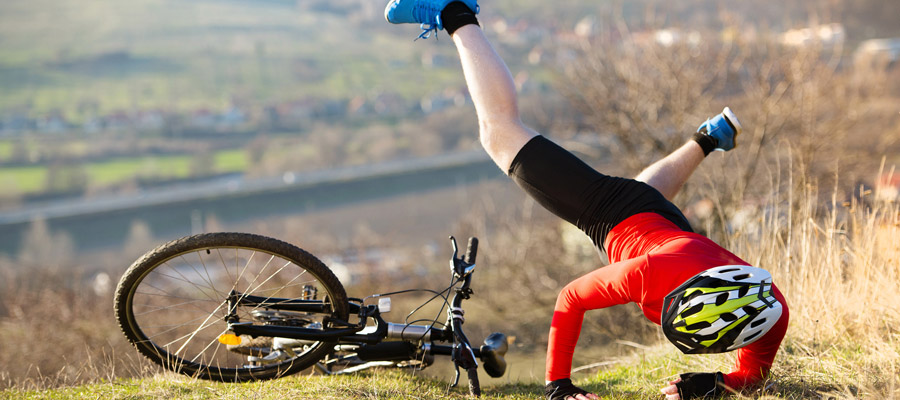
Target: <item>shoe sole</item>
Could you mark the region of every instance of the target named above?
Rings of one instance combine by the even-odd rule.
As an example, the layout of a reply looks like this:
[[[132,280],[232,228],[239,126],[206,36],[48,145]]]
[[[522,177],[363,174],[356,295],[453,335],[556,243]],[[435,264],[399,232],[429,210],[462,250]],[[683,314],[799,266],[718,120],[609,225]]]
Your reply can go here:
[[[735,131],[735,137],[742,132],[742,127],[739,121],[735,115],[729,107],[725,107],[722,113],[728,121],[732,126]]]
[[[393,23],[389,18],[389,12],[391,11],[392,7],[396,2],[396,0],[391,0],[385,8],[384,13],[384,17],[387,22],[392,23]]]

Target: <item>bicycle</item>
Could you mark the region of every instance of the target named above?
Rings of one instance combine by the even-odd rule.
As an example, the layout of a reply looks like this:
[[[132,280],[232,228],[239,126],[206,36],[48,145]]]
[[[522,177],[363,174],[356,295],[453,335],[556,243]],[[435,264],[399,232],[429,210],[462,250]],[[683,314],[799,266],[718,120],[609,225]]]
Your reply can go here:
[[[347,297],[343,285],[328,267],[313,255],[293,245],[273,238],[248,233],[207,233],[182,238],[162,245],[148,252],[133,263],[121,278],[116,289],[114,303],[116,318],[123,333],[142,355],[166,369],[197,378],[230,382],[239,382],[279,378],[313,367],[324,374],[348,373],[380,366],[422,369],[432,364],[435,355],[449,355],[457,370],[451,388],[458,386],[461,368],[467,372],[470,395],[480,395],[477,367],[479,359],[490,377],[501,377],[507,368],[504,356],[508,349],[506,334],[492,333],[478,349],[472,347],[462,328],[464,320],[463,300],[470,298],[478,241],[470,237],[465,257],[458,257],[457,241],[451,236],[451,284],[431,299],[443,297],[442,314],[451,290],[455,293],[449,304],[446,323],[437,323],[438,317],[426,324],[386,322],[381,315],[390,310],[390,295],[419,289],[370,296],[365,299]],[[378,298],[378,304],[365,304],[368,298]]]

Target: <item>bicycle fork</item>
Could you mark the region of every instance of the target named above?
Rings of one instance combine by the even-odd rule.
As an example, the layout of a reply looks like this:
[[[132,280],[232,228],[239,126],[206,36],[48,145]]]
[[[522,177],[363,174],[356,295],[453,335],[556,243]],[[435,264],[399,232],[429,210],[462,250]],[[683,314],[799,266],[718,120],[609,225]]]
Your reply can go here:
[[[451,359],[454,363],[455,369],[455,378],[448,390],[458,386],[460,375],[460,368],[466,369],[469,384],[470,394],[479,396],[481,391],[477,376],[477,369],[478,365],[475,354],[467,338],[460,327],[464,321],[464,309],[457,307],[451,307],[448,311],[453,329],[454,341],[453,349],[451,355]]]

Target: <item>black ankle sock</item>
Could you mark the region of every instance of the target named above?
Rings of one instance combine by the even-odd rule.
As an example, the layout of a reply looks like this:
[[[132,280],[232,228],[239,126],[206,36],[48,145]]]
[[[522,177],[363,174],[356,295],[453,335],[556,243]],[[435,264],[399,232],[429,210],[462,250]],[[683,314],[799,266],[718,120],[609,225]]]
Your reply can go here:
[[[715,138],[703,132],[698,131],[692,136],[692,140],[698,143],[701,147],[705,155],[707,155],[717,148],[718,144]]]
[[[474,11],[468,8],[463,2],[455,1],[447,5],[441,13],[441,18],[443,27],[449,35],[452,35],[456,30],[465,25],[472,24],[479,25]]]

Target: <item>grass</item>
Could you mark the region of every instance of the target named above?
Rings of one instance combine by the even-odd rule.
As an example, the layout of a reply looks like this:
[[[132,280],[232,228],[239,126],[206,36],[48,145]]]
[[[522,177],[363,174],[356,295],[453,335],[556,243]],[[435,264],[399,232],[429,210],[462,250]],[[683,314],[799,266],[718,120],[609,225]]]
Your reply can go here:
[[[0,169],[0,183],[8,190],[14,190],[20,194],[38,193],[44,189],[46,179],[47,167],[43,166],[28,166],[26,167],[13,167]]]
[[[128,380],[38,392],[2,392],[4,396],[33,399],[70,399],[93,398],[123,399],[128,398],[158,399],[169,398],[254,398],[263,399],[308,398],[326,399],[349,398],[353,399],[368,398],[392,399],[427,398],[465,398],[460,389],[446,397],[446,383],[420,376],[414,376],[397,371],[385,371],[376,373],[366,373],[343,376],[326,377],[318,376],[297,376],[284,378],[279,380],[238,384],[198,381],[166,374],[144,379]],[[527,398],[520,396],[507,398]]]
[[[12,142],[9,140],[0,140],[0,161],[8,159],[12,156],[13,146]]]
[[[236,172],[245,170],[248,166],[248,162],[246,152],[242,149],[238,149],[236,150],[230,150],[218,152],[214,155],[214,163],[216,171],[227,172]]]
[[[458,388],[447,391],[452,375],[437,377],[397,370],[371,370],[344,376],[327,376],[300,374],[276,380],[236,384],[196,380],[169,373],[159,373],[143,379],[119,379],[100,383],[38,391],[10,390],[0,392],[0,398],[51,399],[102,398],[106,399],[241,398],[280,399],[284,398],[351,399],[467,399],[465,377]],[[889,375],[890,371],[877,371],[868,367],[872,353],[865,352],[863,345],[828,346],[818,349],[807,342],[790,339],[785,343],[772,377],[761,387],[736,394],[735,398],[795,399],[889,398],[900,396],[900,377]],[[658,398],[658,389],[674,376],[684,371],[725,370],[733,363],[732,355],[700,356],[687,356],[668,346],[656,346],[640,350],[610,366],[573,376],[577,384],[600,395],[605,400],[632,400]],[[543,384],[537,381],[511,382],[487,377],[482,373],[480,379],[483,389],[483,397],[489,399],[536,399],[542,394]],[[891,352],[900,350],[895,344]],[[436,362],[448,362],[445,358]]]
[[[162,157],[145,157],[124,159],[92,164],[85,166],[92,183],[101,185],[119,182],[137,176],[154,176],[178,178],[190,175],[190,156],[164,156]]]

